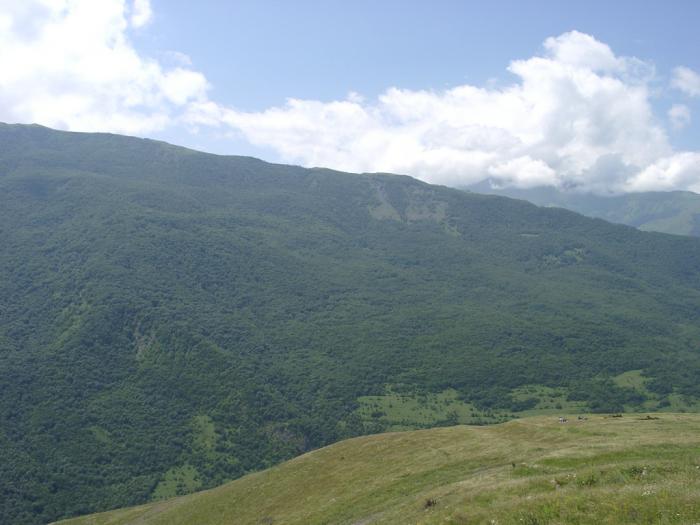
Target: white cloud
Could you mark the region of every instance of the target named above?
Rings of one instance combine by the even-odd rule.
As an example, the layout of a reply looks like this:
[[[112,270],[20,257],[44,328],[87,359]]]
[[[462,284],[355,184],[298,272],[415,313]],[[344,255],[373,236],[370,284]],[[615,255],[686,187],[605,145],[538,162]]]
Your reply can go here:
[[[682,188],[700,193],[700,153],[692,152],[682,152],[668,157],[661,158],[640,172],[630,179],[626,188],[629,191],[672,190]]]
[[[177,51],[171,51],[173,50],[163,52],[163,56],[170,62],[174,63],[180,66],[192,66],[193,64],[192,60],[190,56],[184,53]]]
[[[0,120],[11,122],[35,122],[63,129],[87,131],[96,130],[143,134],[160,130],[172,124],[191,102],[206,99],[207,83],[203,74],[181,67],[167,70],[156,61],[140,56],[129,42],[128,33],[131,27],[140,27],[148,22],[152,15],[149,0],[40,0],[17,2],[10,0],[0,0]]]
[[[488,173],[504,184],[519,187],[554,186],[558,185],[556,172],[541,160],[534,160],[528,155],[516,158],[494,166],[489,167]]]
[[[152,19],[152,9],[150,4],[150,0],[133,0],[130,19],[131,24],[135,27],[141,27],[147,24]]]
[[[498,184],[525,187],[543,184],[602,192],[698,187],[698,153],[673,151],[664,128],[652,112],[649,84],[654,77],[654,67],[636,58],[616,56],[610,47],[591,36],[575,31],[546,39],[541,53],[528,59],[512,61],[507,70],[515,77],[509,85],[463,85],[444,90],[414,90],[391,88],[372,100],[352,91],[344,100],[326,101],[290,99],[284,105],[251,113],[218,104],[207,96],[209,85],[205,76],[192,68],[188,56],[170,51],[161,54],[162,62],[139,54],[130,41],[130,32],[147,25],[153,16],[149,0],[0,0],[0,122],[35,122],[62,129],[147,134],[178,127],[196,131],[214,127],[275,151],[282,161],[354,171],[377,171],[406,173],[436,184],[465,185],[488,177]],[[687,68],[676,68],[673,85],[693,95],[697,74]],[[667,115],[672,126],[686,126],[691,115],[685,106],[675,105]]]
[[[179,105],[184,105],[193,98],[197,98],[204,99],[204,94],[207,88],[207,80],[201,73],[181,68],[177,68],[164,74],[160,80],[160,88],[165,96],[174,104]]]
[[[683,128],[690,124],[691,120],[691,112],[689,107],[685,105],[681,104],[675,104],[668,110],[668,117],[671,124],[674,129],[678,130]]]
[[[671,81],[671,85],[689,96],[696,97],[700,96],[700,74],[687,67],[676,67],[673,72],[673,76]]]
[[[648,85],[654,74],[653,67],[635,58],[616,56],[609,47],[592,37],[575,31],[545,40],[543,54],[511,63],[507,69],[517,78],[512,84],[500,88],[464,85],[441,91],[419,91],[391,88],[371,102],[353,94],[345,100],[327,102],[291,99],[284,105],[259,112],[244,112],[210,103],[192,107],[188,117],[192,123],[228,125],[242,133],[252,144],[274,148],[285,161],[303,164],[327,166],[350,171],[378,171],[406,173],[431,182],[455,185],[474,183],[489,176],[496,184],[526,187],[541,184],[603,192],[621,192],[641,183],[634,177],[644,172],[644,181],[657,174],[659,187],[667,187],[667,180],[686,180],[661,171],[673,169],[676,154],[669,144],[667,134],[653,114]],[[675,110],[677,120],[684,118]]]
[[[588,69],[594,71],[616,71],[624,68],[624,61],[616,57],[607,45],[598,41],[590,35],[574,31],[559,36],[547,38],[544,43],[544,47],[556,62],[578,68]]]

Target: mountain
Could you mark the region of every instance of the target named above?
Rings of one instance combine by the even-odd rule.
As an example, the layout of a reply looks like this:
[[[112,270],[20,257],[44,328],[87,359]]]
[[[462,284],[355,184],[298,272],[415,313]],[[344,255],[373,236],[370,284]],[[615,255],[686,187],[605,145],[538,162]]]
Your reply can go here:
[[[629,225],[643,230],[682,235],[700,236],[700,195],[692,192],[682,191],[633,193],[610,196],[602,196],[590,193],[564,192],[551,187],[542,187],[525,189],[511,188],[494,188],[486,181],[466,188],[479,193],[491,194],[526,200],[540,206],[565,208],[590,217],[601,218],[611,222]]]
[[[212,490],[162,502],[68,521],[62,525],[192,524],[211,525],[283,524],[287,525],[342,524],[380,524],[567,523],[697,523],[700,518],[700,476],[697,458],[700,417],[696,415],[666,415],[658,417],[572,419],[560,425],[555,418],[524,419],[489,427],[456,427],[379,435],[348,440],[308,454],[268,470],[247,476]]]
[[[516,415],[573,411],[697,410],[700,397],[700,239],[646,232],[520,201],[425,184],[412,178],[382,174],[350,174],[266,163],[252,158],[209,155],[155,141],[105,134],[65,133],[37,126],[0,125],[0,458],[0,515],[9,524],[30,524],[161,499],[214,486],[343,438],[389,430],[503,421]]]

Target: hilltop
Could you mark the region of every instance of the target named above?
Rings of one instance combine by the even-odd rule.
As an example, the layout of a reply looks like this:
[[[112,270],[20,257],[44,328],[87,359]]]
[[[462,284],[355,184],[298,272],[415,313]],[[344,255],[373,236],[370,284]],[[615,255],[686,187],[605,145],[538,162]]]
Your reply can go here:
[[[61,522],[65,525],[198,524],[204,525],[257,524],[311,525],[324,523],[377,525],[384,524],[572,523],[585,524],[665,523],[694,523],[700,519],[700,416],[664,414],[660,419],[654,416],[594,417],[583,421],[573,418],[561,425],[556,418],[530,418],[488,427],[456,427],[378,435],[348,440],[302,456],[271,469],[245,477],[212,490],[152,504]]]
[[[700,239],[646,232],[508,198],[474,194],[387,174],[356,174],[267,163],[253,158],[210,155],[154,141],[116,135],[60,132],[37,126],[0,125],[0,376],[7,378],[0,387],[0,515],[14,525],[38,523],[161,499],[209,488],[341,439],[384,431],[500,421],[535,413],[697,410],[700,397]]]

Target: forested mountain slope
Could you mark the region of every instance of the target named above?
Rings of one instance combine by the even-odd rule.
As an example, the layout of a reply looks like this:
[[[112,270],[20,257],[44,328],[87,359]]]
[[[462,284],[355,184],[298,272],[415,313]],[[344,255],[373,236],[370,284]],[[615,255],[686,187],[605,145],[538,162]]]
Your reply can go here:
[[[37,523],[208,487],[345,437],[385,429],[400,399],[455,403],[443,421],[412,422],[406,414],[395,416],[407,426],[444,424],[476,417],[485,422],[507,417],[514,411],[543,409],[552,400],[590,411],[691,407],[700,393],[700,240],[649,233],[511,199],[467,193],[392,175],[359,175],[271,164],[250,158],[213,156],[158,142],[112,135],[59,132],[36,126],[0,125],[0,514],[9,523]],[[637,381],[628,385],[618,379],[632,375]]]

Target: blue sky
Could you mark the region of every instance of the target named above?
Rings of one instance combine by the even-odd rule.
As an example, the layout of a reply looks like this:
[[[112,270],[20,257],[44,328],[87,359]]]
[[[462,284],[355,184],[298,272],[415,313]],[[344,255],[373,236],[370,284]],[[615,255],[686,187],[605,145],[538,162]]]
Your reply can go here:
[[[345,96],[351,90],[374,97],[389,86],[417,89],[439,88],[466,82],[481,84],[492,78],[506,77],[505,67],[512,59],[527,58],[539,50],[545,38],[573,30],[588,33],[611,46],[615,53],[654,61],[662,73],[682,64],[700,71],[700,2],[604,1],[569,2],[553,1],[352,1],[208,1],[156,0],[152,3],[155,13],[152,25],[138,36],[137,45],[151,55],[169,48],[187,53],[212,82],[217,100],[246,109],[259,109],[278,104],[288,97],[330,100]]]
[[[609,44],[616,54],[636,57],[653,62],[664,77],[681,64],[700,72],[700,2],[605,1],[568,2],[554,1],[366,1],[217,1],[155,0],[153,25],[136,40],[140,48],[152,55],[167,49],[185,51],[211,82],[213,98],[244,110],[260,110],[283,103],[287,97],[331,100],[342,98],[351,90],[373,98],[390,86],[414,89],[439,89],[466,83],[482,85],[494,79],[506,82],[511,78],[505,68],[512,59],[526,58],[537,52],[546,38],[576,29]],[[700,126],[691,126],[682,133],[673,134],[673,140],[687,148],[700,143]],[[661,95],[654,103],[660,112],[673,102]]]
[[[700,3],[692,1],[661,2],[445,1],[301,1],[29,0],[21,7],[9,0],[0,0],[0,67],[12,73],[0,88],[0,120],[41,123],[62,129],[118,132],[158,138],[212,152],[255,155],[270,160],[359,171],[400,171],[434,182],[457,185],[488,177],[503,185],[530,186],[540,184],[580,188],[603,193],[652,189],[700,189],[700,66],[698,26]]]

